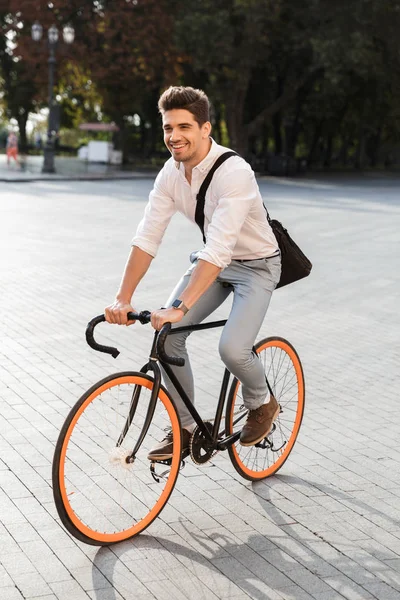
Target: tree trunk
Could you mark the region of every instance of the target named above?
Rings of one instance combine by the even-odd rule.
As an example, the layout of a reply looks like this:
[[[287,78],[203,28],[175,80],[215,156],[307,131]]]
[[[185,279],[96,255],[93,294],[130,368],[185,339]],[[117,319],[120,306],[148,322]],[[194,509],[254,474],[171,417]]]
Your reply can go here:
[[[358,130],[358,142],[355,155],[355,169],[362,169],[364,163],[365,149],[366,134],[365,119],[366,105],[365,98],[360,111],[360,116]]]
[[[279,110],[272,118],[273,131],[274,135],[274,150],[277,155],[281,154],[283,149],[282,132],[281,130],[282,126],[282,114]]]
[[[264,159],[267,156],[269,148],[269,128],[267,124],[264,124],[262,131],[263,131],[262,136],[261,155]]]
[[[370,139],[369,150],[370,166],[373,168],[377,166],[380,147],[381,145],[381,138],[382,134],[383,126],[384,125],[380,124],[378,130]]]
[[[300,119],[302,108],[306,99],[307,93],[302,93],[300,91],[297,97],[295,115],[289,127],[287,128],[286,153],[289,156],[295,158],[298,137],[300,130]]]
[[[248,131],[248,134],[255,134],[263,124],[275,114],[289,104],[303,86],[312,86],[319,77],[323,74],[324,70],[320,67],[317,67],[290,84],[288,84],[282,94],[270,105],[264,108],[246,127]]]
[[[363,126],[361,125],[360,127],[358,143],[355,155],[355,168],[358,169],[362,169],[364,163],[364,159],[365,137],[365,131]]]
[[[342,142],[338,157],[340,165],[346,166],[348,161],[348,151],[350,138],[346,135],[342,137]]]
[[[159,93],[160,87],[153,88],[149,97],[147,109],[147,119],[150,123],[150,128],[148,137],[149,139],[149,145],[146,150],[146,158],[150,157],[155,154],[157,150],[157,146],[159,142],[162,138],[160,134],[161,131],[160,126],[160,115],[158,111],[158,105]]]
[[[328,135],[327,140],[324,159],[324,167],[329,168],[331,165],[332,156],[333,144],[334,134],[330,132]]]
[[[244,104],[245,100],[246,90],[240,89],[242,90],[232,90],[226,101],[226,119],[228,132],[230,143],[230,147],[244,157],[247,155],[248,149],[248,132],[246,127],[243,123]]]
[[[146,158],[150,157],[156,153],[157,144],[159,139],[159,116],[157,112],[153,113],[150,118],[150,126],[151,124],[149,135],[150,139],[150,143],[147,149],[146,154]]]
[[[214,105],[215,113],[215,121],[213,125],[213,128],[214,136],[213,136],[218,144],[222,144],[222,135],[221,122],[222,116],[221,111],[219,107],[217,109]]]
[[[308,166],[311,166],[314,162],[314,157],[318,142],[320,138],[322,131],[323,126],[323,122],[322,120],[318,122],[314,130],[314,133],[311,145],[309,151],[307,162]]]
[[[145,154],[146,142],[147,134],[146,136],[145,120],[144,116],[140,113],[140,138],[139,149],[139,153],[142,158]]]
[[[22,114],[18,114],[17,119],[19,130],[19,135],[20,139],[19,142],[20,151],[24,154],[27,150],[27,143],[26,126],[29,115],[30,114],[26,111]]]
[[[128,159],[128,148],[126,130],[125,123],[123,118],[115,119],[115,121],[119,128],[119,130],[116,134],[115,138],[116,142],[115,149],[122,150],[122,163],[127,165]]]
[[[274,136],[274,148],[275,154],[280,155],[283,151],[282,126],[282,110],[278,110],[275,114],[272,115],[272,121]],[[282,96],[284,88],[284,77],[277,75],[276,99],[278,99]]]

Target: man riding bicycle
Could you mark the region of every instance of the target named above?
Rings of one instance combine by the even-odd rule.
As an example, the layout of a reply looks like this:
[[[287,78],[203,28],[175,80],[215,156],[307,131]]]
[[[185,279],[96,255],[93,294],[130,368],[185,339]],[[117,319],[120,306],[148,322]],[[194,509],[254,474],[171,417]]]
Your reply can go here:
[[[229,317],[221,335],[219,350],[222,360],[231,373],[242,383],[244,405],[249,411],[246,423],[241,433],[240,443],[245,446],[255,445],[269,433],[280,409],[276,400],[268,391],[263,367],[252,348],[265,316],[272,293],[280,279],[281,265],[279,247],[268,221],[254,173],[248,163],[239,156],[232,156],[216,170],[206,195],[204,210],[204,223],[205,245],[173,291],[164,308],[152,312],[151,323],[157,331],[167,322],[184,326],[201,322],[220,306],[233,291],[233,302]],[[165,143],[172,155],[158,175],[142,220],[132,241],[132,247],[115,300],[105,311],[106,320],[111,323],[130,325],[134,322],[127,320],[127,313],[135,310],[131,304],[133,294],[157,253],[165,231],[174,213],[179,211],[195,224],[196,198],[200,187],[218,157],[229,150],[219,145],[210,137],[209,102],[204,92],[190,87],[170,87],[161,95],[158,105],[162,118]],[[168,354],[185,358],[185,367],[172,367],[189,397],[194,401],[194,382],[186,347],[187,331],[167,338],[165,349]],[[191,435],[196,425],[172,383],[164,372],[165,384],[176,405],[182,423],[182,450],[188,449]],[[149,460],[165,460],[172,457],[172,434],[168,434],[148,455]],[[251,319],[243,320],[243,314],[251,314]]]

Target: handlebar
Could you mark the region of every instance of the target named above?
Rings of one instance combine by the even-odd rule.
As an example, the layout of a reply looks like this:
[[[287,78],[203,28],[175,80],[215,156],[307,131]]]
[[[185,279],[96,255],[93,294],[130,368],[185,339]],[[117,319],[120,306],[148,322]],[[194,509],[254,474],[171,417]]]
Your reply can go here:
[[[159,333],[157,337],[157,342],[156,346],[159,357],[165,363],[177,366],[184,366],[185,362],[185,359],[178,357],[172,357],[167,355],[164,348],[165,342],[168,335],[171,329],[171,323],[168,322],[164,324]]]
[[[94,338],[94,329],[98,324],[106,321],[104,314],[101,314],[94,318],[88,323],[85,334],[88,345],[95,350],[101,352],[109,354],[113,356],[113,358],[117,358],[120,353],[118,349],[114,347],[102,345],[97,343]],[[171,329],[171,323],[165,323],[157,336],[156,348],[159,358],[165,363],[178,366],[184,366],[185,362],[184,358],[167,356],[164,347],[166,339]],[[139,313],[130,312],[127,314],[128,320],[138,321],[142,324],[148,324],[151,320],[151,311],[142,311]]]

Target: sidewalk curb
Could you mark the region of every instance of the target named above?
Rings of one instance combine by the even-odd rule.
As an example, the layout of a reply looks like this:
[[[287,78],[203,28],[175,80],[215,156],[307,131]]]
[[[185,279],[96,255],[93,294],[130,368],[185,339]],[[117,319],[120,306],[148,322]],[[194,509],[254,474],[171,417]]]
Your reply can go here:
[[[11,178],[0,178],[0,182],[5,183],[26,183],[39,182],[77,181],[103,181],[124,180],[147,179],[152,179],[156,177],[157,173],[151,174],[152,173],[146,174],[142,174],[122,176],[90,176],[91,175],[83,176],[63,176],[43,177]]]

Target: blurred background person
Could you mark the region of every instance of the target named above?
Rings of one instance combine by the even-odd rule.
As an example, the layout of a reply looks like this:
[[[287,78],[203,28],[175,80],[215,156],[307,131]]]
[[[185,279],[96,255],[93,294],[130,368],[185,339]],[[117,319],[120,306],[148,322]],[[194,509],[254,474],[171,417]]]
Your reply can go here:
[[[42,148],[42,137],[40,132],[38,131],[35,132],[34,140],[34,144],[36,149],[41,150]]]
[[[6,147],[7,161],[7,165],[10,166],[11,159],[15,159],[14,160],[18,165],[20,165],[18,158],[18,140],[16,135],[14,132],[10,132],[7,139]]]

